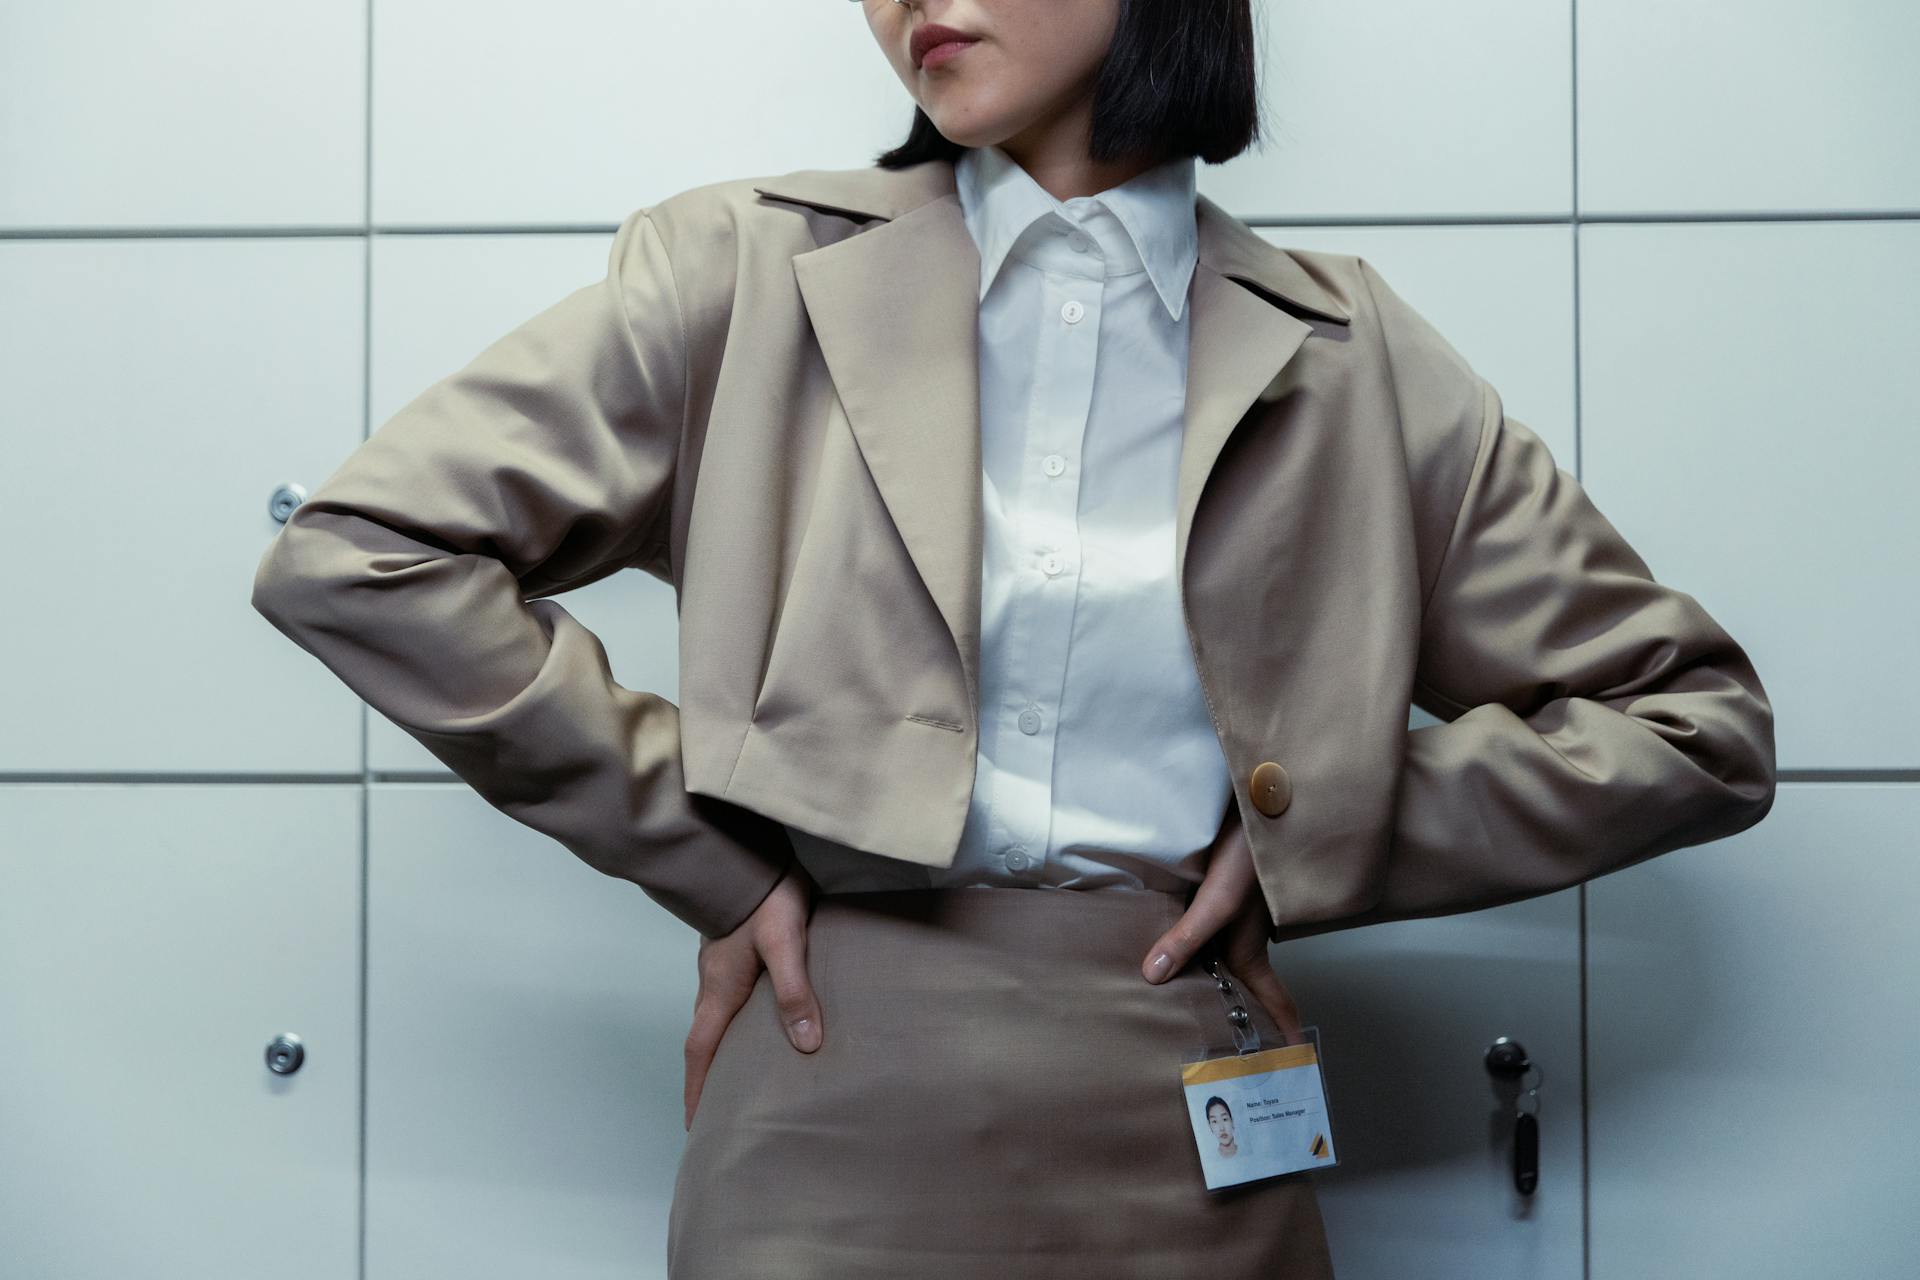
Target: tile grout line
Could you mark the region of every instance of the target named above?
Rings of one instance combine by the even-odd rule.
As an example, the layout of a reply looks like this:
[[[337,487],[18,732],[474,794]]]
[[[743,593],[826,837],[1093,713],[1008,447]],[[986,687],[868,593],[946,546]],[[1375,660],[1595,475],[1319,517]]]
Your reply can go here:
[[[173,785],[278,785],[335,786],[347,783],[358,785],[466,786],[453,772],[424,769],[387,770],[363,768],[352,772],[317,771],[313,772],[169,771],[120,770],[116,771],[0,771],[0,790],[13,786],[126,784]],[[1783,768],[1778,771],[1779,781],[1789,784],[1920,785],[1920,769],[1863,767],[1846,768]]]
[[[1579,886],[1575,969],[1578,977],[1577,1026],[1579,1133],[1580,1272],[1584,1280],[1592,1280],[1591,1139],[1589,1108],[1590,1003],[1589,886],[1585,881]],[[1572,316],[1574,475],[1584,485],[1583,442],[1581,258],[1580,231],[1582,222],[1580,205],[1578,0],[1569,0],[1570,148],[1570,239],[1572,278]]]
[[[371,879],[371,803],[370,712],[363,700],[359,709],[361,766],[360,797],[360,963],[359,983],[360,1025],[358,1107],[359,1113],[359,1175],[357,1181],[357,1277],[367,1280],[369,1023]],[[363,266],[362,327],[362,442],[371,432],[372,291],[373,287],[373,114],[374,0],[364,0],[362,256]]]
[[[1920,222],[1920,209],[1908,210],[1829,210],[1662,212],[1602,214],[1580,213],[1537,215],[1470,214],[1432,215],[1241,216],[1246,225],[1257,228],[1489,227],[1494,226],[1659,225],[1884,222]],[[155,227],[149,226],[0,228],[0,243],[100,239],[208,239],[367,238],[374,236],[520,235],[613,234],[618,224],[599,222],[505,223],[443,223],[387,226],[374,223],[370,217],[355,225],[322,224],[287,226],[252,225]]]

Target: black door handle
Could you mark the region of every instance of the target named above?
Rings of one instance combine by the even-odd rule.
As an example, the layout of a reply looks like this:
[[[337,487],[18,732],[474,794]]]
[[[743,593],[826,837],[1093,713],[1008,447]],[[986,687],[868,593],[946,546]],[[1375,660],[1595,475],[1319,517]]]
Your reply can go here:
[[[1538,1187],[1539,1171],[1538,1078],[1535,1084],[1525,1091],[1525,1097],[1534,1099],[1534,1110],[1530,1111],[1523,1106],[1516,1106],[1513,1140],[1513,1176],[1515,1189],[1522,1195],[1532,1195]],[[1503,1036],[1494,1041],[1485,1054],[1485,1067],[1496,1079],[1513,1082],[1516,1088],[1527,1071],[1532,1070],[1543,1076],[1536,1064],[1532,1063],[1522,1045],[1509,1037]]]

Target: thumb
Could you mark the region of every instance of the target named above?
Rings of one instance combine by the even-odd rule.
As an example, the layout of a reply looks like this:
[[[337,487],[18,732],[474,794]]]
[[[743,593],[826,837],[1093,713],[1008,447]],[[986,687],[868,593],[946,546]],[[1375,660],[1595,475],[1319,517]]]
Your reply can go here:
[[[806,926],[804,920],[783,919],[762,942],[760,953],[769,973],[779,1018],[795,1048],[810,1053],[818,1049],[823,1039],[821,1010],[808,973]]]
[[[1211,875],[1198,886],[1190,904],[1179,920],[1149,948],[1143,967],[1143,975],[1149,983],[1159,984],[1183,969],[1198,951],[1232,919],[1238,909],[1240,898],[1229,877]]]

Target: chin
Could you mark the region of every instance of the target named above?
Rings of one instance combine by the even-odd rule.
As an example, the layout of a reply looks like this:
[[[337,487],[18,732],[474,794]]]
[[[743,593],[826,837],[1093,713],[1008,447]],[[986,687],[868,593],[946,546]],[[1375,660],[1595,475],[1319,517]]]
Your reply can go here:
[[[997,144],[1016,133],[1017,129],[1000,120],[983,119],[980,113],[955,109],[953,101],[949,100],[932,106],[923,103],[919,105],[943,136],[958,145],[974,148]]]

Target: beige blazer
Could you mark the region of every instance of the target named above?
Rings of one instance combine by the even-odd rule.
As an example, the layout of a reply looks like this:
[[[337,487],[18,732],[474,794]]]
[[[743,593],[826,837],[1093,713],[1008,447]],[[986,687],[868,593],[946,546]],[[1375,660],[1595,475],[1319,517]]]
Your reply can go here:
[[[294,512],[259,562],[252,605],[495,805],[715,937],[755,909],[793,856],[785,824],[882,856],[937,868],[953,861],[975,778],[982,522],[977,383],[978,262],[946,160],[900,169],[809,170],[695,187],[626,216],[613,239],[606,277],[561,299],[422,392],[377,430]],[[1377,921],[1471,910],[1551,892],[1657,854],[1741,832],[1769,812],[1776,786],[1772,709],[1745,652],[1692,596],[1662,583],[1493,388],[1359,256],[1279,248],[1201,196],[1175,555],[1194,656],[1278,940]],[[631,566],[673,583],[679,604],[679,703],[614,683],[602,644],[552,597]],[[1446,722],[1409,730],[1410,701]]]

